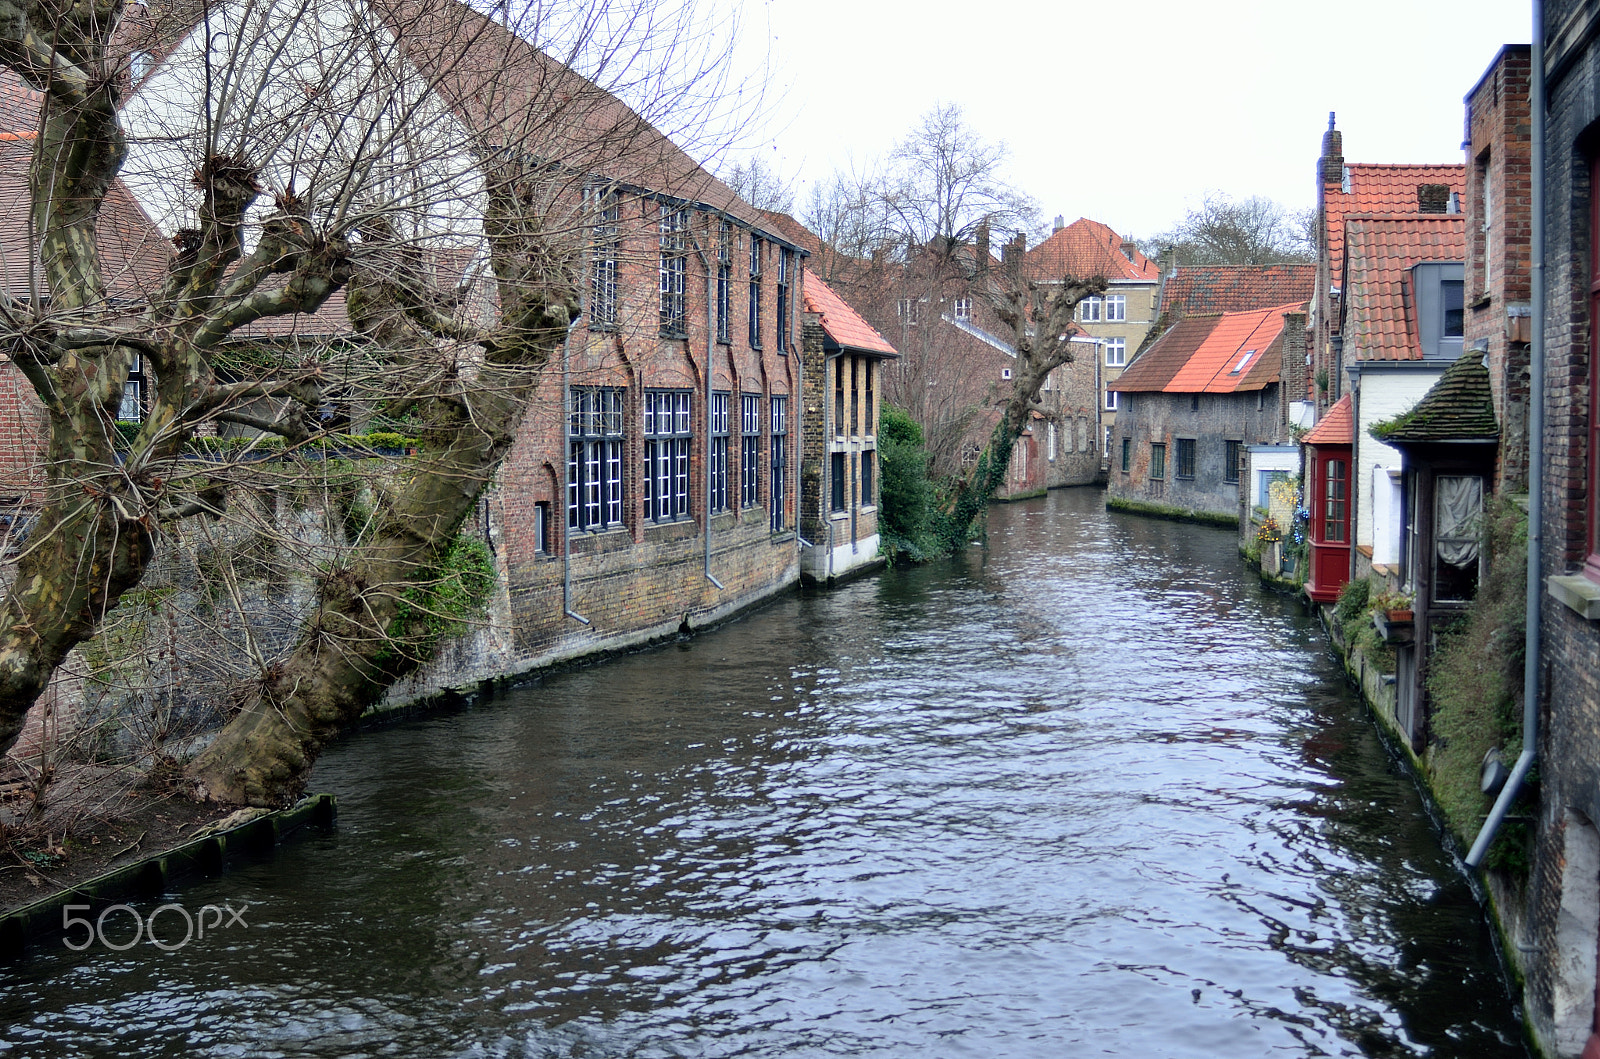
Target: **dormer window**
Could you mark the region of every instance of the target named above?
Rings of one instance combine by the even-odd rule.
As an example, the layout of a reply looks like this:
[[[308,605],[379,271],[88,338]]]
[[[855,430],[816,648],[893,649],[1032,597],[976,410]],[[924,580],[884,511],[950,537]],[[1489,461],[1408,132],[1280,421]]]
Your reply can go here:
[[[1462,353],[1464,333],[1464,265],[1460,262],[1423,262],[1414,266],[1411,274],[1416,334],[1424,359],[1453,360]]]
[[[1460,339],[1464,338],[1464,282],[1460,279],[1441,281],[1443,322],[1442,337]]]

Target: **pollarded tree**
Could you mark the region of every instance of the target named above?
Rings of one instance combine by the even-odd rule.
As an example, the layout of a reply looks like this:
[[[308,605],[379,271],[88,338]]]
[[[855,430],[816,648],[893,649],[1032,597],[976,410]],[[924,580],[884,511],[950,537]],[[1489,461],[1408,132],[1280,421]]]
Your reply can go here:
[[[0,300],[5,350],[43,407],[45,433],[37,517],[0,610],[0,749],[12,746],[28,711],[65,658],[147,574],[165,535],[192,519],[226,522],[248,508],[239,495],[277,477],[324,474],[323,453],[349,425],[350,411],[402,428],[416,454],[362,485],[365,509],[347,538],[301,549],[316,581],[311,608],[288,650],[263,659],[235,717],[187,771],[196,793],[218,801],[276,805],[297,793],[320,748],[429,654],[448,608],[447,570],[459,527],[508,450],[543,370],[581,308],[582,256],[595,220],[596,186],[679,192],[693,201],[708,178],[648,122],[653,107],[683,120],[707,89],[719,52],[693,33],[692,11],[664,16],[653,3],[532,7],[491,20],[452,0],[325,0],[155,4],[128,9],[108,0],[65,6],[0,0],[0,63],[38,93],[37,128],[30,159],[29,261],[5,260],[9,288],[34,294]],[[132,189],[171,241],[170,257],[142,287],[115,271],[104,217]]]

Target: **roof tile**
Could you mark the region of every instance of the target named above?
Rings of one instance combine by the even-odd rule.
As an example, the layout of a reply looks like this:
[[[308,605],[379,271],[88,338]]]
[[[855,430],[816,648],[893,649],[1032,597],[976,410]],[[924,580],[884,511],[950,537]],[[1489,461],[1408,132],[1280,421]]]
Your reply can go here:
[[[829,339],[841,348],[855,352],[872,353],[893,357],[899,355],[893,346],[830,287],[808,269],[804,269],[803,302],[806,311],[820,314],[823,328]]]
[[[1096,221],[1081,218],[1058,230],[1026,253],[1027,266],[1036,278],[1058,279],[1069,275],[1083,280],[1101,274],[1109,281],[1126,280],[1156,281],[1159,276],[1159,268],[1135,248],[1131,257],[1122,253],[1123,238],[1108,226]]]
[[[1229,265],[1180,267],[1167,280],[1163,288],[1160,312],[1165,313],[1203,314],[1252,310],[1297,301],[1308,301],[1315,288],[1316,264],[1283,264],[1252,266]]]
[[[1323,417],[1302,439],[1305,444],[1314,445],[1352,445],[1354,441],[1354,426],[1353,403],[1351,395],[1347,392],[1325,413]]]
[[[1422,359],[1423,354],[1412,313],[1413,296],[1409,291],[1411,266],[1423,261],[1463,261],[1466,249],[1464,216],[1458,215],[1419,215],[1408,217],[1351,217],[1346,222],[1347,280],[1342,331],[1347,335],[1346,345],[1360,361]]]

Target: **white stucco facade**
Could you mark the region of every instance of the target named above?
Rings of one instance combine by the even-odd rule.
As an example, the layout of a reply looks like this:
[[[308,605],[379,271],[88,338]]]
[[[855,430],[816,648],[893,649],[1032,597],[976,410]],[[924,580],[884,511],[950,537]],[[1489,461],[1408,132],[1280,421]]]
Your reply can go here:
[[[1392,418],[1414,407],[1444,372],[1447,363],[1408,361],[1391,368],[1369,362],[1363,365],[1354,385],[1356,413],[1353,477],[1357,486],[1355,544],[1373,549],[1374,561],[1378,561],[1376,502],[1373,483],[1402,467],[1401,455],[1398,450],[1373,438],[1368,431],[1372,425]],[[1381,527],[1385,535],[1384,554],[1398,557],[1399,539],[1398,511],[1391,507]]]

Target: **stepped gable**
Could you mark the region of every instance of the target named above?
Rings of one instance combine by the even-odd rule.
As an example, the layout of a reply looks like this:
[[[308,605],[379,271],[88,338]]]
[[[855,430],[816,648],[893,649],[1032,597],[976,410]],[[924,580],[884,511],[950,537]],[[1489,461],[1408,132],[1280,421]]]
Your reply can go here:
[[[1304,303],[1310,299],[1315,289],[1317,265],[1280,263],[1255,266],[1224,265],[1179,267],[1165,282],[1162,293],[1161,314],[1199,314],[1246,311],[1298,301]]]
[[[1457,359],[1421,400],[1411,409],[1387,423],[1374,425],[1371,430],[1373,436],[1389,443],[1457,442],[1467,440],[1495,441],[1500,434],[1494,411],[1489,372],[1480,355],[1467,352]]]
[[[1346,286],[1342,332],[1360,337],[1353,347],[1356,360],[1419,360],[1424,356],[1414,318],[1415,292],[1411,290],[1411,267],[1422,262],[1461,262],[1467,253],[1464,216],[1440,214],[1397,218],[1351,217],[1346,224]]]
[[[1353,403],[1351,395],[1347,393],[1335,402],[1321,420],[1302,438],[1302,443],[1310,445],[1354,445],[1354,426]]]

